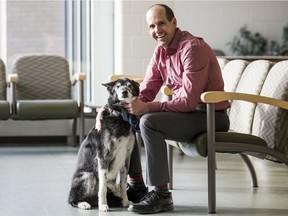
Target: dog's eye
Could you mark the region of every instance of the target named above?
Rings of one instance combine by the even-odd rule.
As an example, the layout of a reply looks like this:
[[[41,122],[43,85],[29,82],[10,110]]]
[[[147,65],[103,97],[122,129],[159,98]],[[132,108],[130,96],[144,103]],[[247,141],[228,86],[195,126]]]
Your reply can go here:
[[[132,86],[132,84],[128,83],[127,86],[129,88],[133,87]]]
[[[115,87],[118,89],[120,86],[119,82],[118,85],[117,83]]]

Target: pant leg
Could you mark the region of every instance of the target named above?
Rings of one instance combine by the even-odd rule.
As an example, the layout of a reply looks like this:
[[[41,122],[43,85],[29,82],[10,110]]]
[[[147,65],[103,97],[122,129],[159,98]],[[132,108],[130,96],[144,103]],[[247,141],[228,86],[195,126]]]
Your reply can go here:
[[[141,135],[145,146],[147,172],[146,179],[146,184],[151,186],[169,183],[167,151],[166,139],[184,142],[189,142],[196,136],[201,133],[207,131],[206,112],[197,111],[190,113],[164,112],[148,113],[141,117],[140,124]],[[216,131],[227,131],[229,128],[229,120],[227,114],[224,112],[216,112]]]
[[[134,147],[132,151],[130,161],[130,165],[128,173],[130,175],[142,173],[141,158],[139,150],[139,143],[138,145],[136,138],[135,141]]]

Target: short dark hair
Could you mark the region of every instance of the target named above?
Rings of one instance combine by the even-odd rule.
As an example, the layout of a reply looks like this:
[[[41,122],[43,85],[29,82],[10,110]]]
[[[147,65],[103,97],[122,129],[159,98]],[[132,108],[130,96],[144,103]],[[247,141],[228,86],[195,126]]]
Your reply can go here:
[[[166,18],[167,18],[169,22],[173,20],[172,19],[176,16],[174,16],[174,13],[170,7],[164,4],[155,4],[151,6],[151,8],[150,6],[148,10],[153,7],[156,6],[160,6],[164,8],[166,13]]]

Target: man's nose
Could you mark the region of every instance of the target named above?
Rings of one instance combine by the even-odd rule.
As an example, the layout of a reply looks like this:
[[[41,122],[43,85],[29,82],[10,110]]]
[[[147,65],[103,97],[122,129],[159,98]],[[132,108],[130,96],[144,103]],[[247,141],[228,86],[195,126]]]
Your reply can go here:
[[[158,33],[161,29],[159,25],[156,25],[155,28],[155,32]]]

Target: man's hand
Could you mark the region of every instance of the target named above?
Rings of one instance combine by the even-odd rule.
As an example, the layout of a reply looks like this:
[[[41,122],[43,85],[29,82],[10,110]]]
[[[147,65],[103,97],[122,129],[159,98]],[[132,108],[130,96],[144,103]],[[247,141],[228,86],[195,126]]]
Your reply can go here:
[[[147,103],[141,101],[137,99],[136,100],[130,103],[125,105],[125,109],[126,109],[128,113],[136,115],[142,115],[149,112],[148,106]]]

